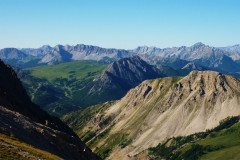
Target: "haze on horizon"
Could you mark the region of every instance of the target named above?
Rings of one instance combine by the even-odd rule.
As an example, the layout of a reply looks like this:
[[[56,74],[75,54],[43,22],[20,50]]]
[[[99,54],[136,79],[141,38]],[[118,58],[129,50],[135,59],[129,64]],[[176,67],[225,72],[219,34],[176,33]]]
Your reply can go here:
[[[130,49],[145,45],[149,46],[164,47],[180,46],[184,45],[189,46],[197,42],[202,42],[208,45],[219,47],[220,46],[228,46],[240,43],[240,1],[236,0],[203,0],[199,1],[195,0],[160,0],[154,0],[150,2],[146,0],[118,0],[114,1],[110,0],[105,0],[101,1],[97,0],[38,0],[34,1],[30,0],[1,0],[0,5],[1,24],[0,27],[0,48],[10,47],[25,48],[33,48],[48,44],[54,46],[58,44],[68,45],[83,44],[95,45],[108,48],[117,48]]]

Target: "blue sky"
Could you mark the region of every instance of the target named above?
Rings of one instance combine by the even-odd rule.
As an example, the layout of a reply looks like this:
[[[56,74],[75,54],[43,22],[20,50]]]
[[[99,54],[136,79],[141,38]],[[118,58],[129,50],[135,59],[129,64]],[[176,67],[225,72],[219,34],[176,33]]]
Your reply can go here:
[[[144,45],[162,47],[166,47],[186,45],[188,46],[200,41],[213,46],[226,46],[240,43],[240,0],[0,0],[0,48],[9,47],[39,47],[46,44],[54,45],[59,44],[76,44],[81,43],[101,46],[111,48],[123,48],[128,49]]]

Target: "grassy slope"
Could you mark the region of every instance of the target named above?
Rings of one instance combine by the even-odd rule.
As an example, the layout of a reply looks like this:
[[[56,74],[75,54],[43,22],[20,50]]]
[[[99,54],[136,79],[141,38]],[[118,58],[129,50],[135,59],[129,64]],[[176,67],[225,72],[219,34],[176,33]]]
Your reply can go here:
[[[121,132],[109,136],[109,131],[111,130],[111,126],[110,126],[101,132],[100,132],[94,128],[89,128],[91,129],[87,131],[83,129],[90,124],[87,123],[91,121],[95,118],[97,114],[103,115],[104,111],[114,103],[116,102],[114,101],[110,102],[108,102],[90,107],[86,108],[86,109],[73,112],[68,114],[63,117],[63,121],[69,125],[81,138],[91,149],[95,149],[95,153],[97,153],[100,157],[104,159],[109,155],[111,151],[114,147],[119,146],[123,148],[127,146],[131,141],[128,137],[128,134]],[[111,123],[111,119],[105,119],[103,116],[102,119],[103,121],[99,123],[106,123],[106,126],[110,121]],[[97,144],[103,141],[105,141],[101,146],[96,148]]]
[[[22,160],[30,160],[28,159],[35,160],[41,159],[52,160],[61,160],[61,158],[57,156],[42,150],[40,150],[29,145],[14,138],[7,136],[3,134],[0,134],[0,159],[9,160],[17,160],[15,159]]]
[[[91,83],[93,79],[101,73],[106,67],[106,65],[97,62],[91,61],[73,61],[55,65],[47,66],[42,66],[30,68],[24,70],[20,77],[24,85],[33,101],[41,106],[45,107],[44,109],[55,115],[60,116],[66,113],[82,107],[88,106],[95,102],[94,100],[88,99],[86,94],[88,90],[87,86]]]
[[[229,128],[221,131],[217,133],[202,140],[197,141],[196,143],[201,145],[204,146],[213,146],[211,147],[217,146],[221,146],[222,148],[216,151],[211,152],[204,155],[203,155],[201,159],[219,159],[223,160],[236,159],[240,159],[240,123],[238,123]]]
[[[152,159],[160,159],[160,157],[168,159],[195,159],[218,160],[240,159],[240,124],[239,119],[234,117],[227,120],[223,122],[217,127],[213,129],[206,132],[198,133],[185,137],[177,137],[169,140],[164,144],[160,144],[156,147],[149,149],[149,153],[155,158]]]
[[[68,62],[55,65],[46,66],[42,66],[36,67],[30,69],[32,76],[46,79],[50,82],[54,82],[57,78],[67,78],[72,77],[70,76],[76,77],[77,80],[80,80],[88,78],[93,78],[95,74],[96,74],[100,73],[104,68],[105,70],[106,65],[100,64],[96,62],[92,61],[71,61],[73,62]]]
[[[63,121],[74,130],[74,132],[78,134],[82,139],[84,142],[84,136],[85,138],[86,134],[87,133],[83,132],[83,128],[85,127],[88,122],[92,120],[96,114],[103,114],[104,111],[115,102],[113,101],[111,102],[107,102],[103,104],[99,104],[94,106],[89,107],[83,110],[80,110],[67,114],[63,117]],[[86,140],[85,142],[87,142]]]

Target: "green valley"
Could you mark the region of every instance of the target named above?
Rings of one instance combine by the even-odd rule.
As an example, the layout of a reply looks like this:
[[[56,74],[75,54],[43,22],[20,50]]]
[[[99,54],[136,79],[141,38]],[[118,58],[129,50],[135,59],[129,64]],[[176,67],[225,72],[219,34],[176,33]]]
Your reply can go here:
[[[19,76],[28,93],[33,101],[41,106],[50,113],[55,115],[60,116],[70,111],[91,105],[96,103],[96,101],[92,99],[87,99],[87,93],[92,82],[106,67],[106,65],[99,63],[95,61],[73,61],[49,66],[47,65],[30,68],[25,69],[19,72]]]

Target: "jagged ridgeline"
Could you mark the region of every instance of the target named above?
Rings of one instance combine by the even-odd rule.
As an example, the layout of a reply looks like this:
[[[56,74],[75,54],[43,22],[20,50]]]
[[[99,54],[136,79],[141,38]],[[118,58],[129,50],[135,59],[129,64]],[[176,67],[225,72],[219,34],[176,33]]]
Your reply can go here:
[[[92,159],[99,159],[79,138],[70,128],[57,118],[50,116],[38,106],[31,102],[31,101],[14,71],[11,67],[6,65],[0,60],[0,154],[1,159],[36,159],[63,159],[76,160],[83,159],[87,160]]]
[[[165,48],[149,47],[145,46],[130,50],[101,48],[102,47],[80,44],[71,46],[69,45],[59,45],[52,47],[46,45],[39,48],[25,48],[21,49],[11,48],[5,48],[0,50],[0,58],[4,60],[7,63],[17,67],[23,68],[37,66],[47,64],[54,64],[71,61],[80,60],[92,60],[101,62],[106,63],[110,63],[118,60],[123,58],[135,56],[137,55],[143,58],[144,60],[153,65],[166,65],[175,69],[180,69],[189,63],[189,62],[194,63],[203,67],[211,68],[211,70],[215,70],[220,72],[227,73],[239,76],[240,64],[239,65],[240,55],[240,45],[236,45],[228,47],[212,47],[199,42],[189,47],[183,46],[179,47]]]
[[[169,77],[150,80],[146,80],[136,87],[132,89],[120,100],[91,107],[83,111],[74,112],[69,114],[64,117],[64,121],[75,130],[78,135],[83,138],[87,145],[103,158],[116,159],[132,159],[136,158],[143,159],[148,159],[153,155],[158,157],[167,158],[161,155],[161,144],[165,144],[166,140],[181,136],[185,136],[200,132],[206,131],[218,126],[221,121],[228,117],[240,115],[240,80],[231,76],[212,71],[193,71],[185,77]],[[229,141],[229,146],[224,143],[221,146],[220,142],[215,144],[214,139],[205,144],[205,140],[199,141],[199,145],[195,146],[187,152],[186,147],[186,155],[192,152],[199,147],[205,148],[198,156],[204,156],[204,154],[212,151],[221,150],[225,147],[226,151],[228,147],[236,147],[240,145],[238,131],[234,131],[234,135],[237,141]],[[212,139],[216,131],[216,140],[219,136],[224,142],[228,141],[228,137],[221,137],[221,133],[226,134],[232,130],[231,128],[227,131],[223,128],[220,130],[214,130],[211,133]],[[186,157],[181,155],[181,150],[176,150],[180,159]],[[158,147],[151,150],[151,155],[149,155],[149,148]],[[209,131],[205,137],[200,137],[207,140]],[[205,146],[211,145],[209,151]],[[231,153],[236,155],[239,152],[231,152]],[[170,140],[166,145],[170,144]],[[166,155],[171,157],[174,155]],[[188,140],[186,143],[190,143]]]

